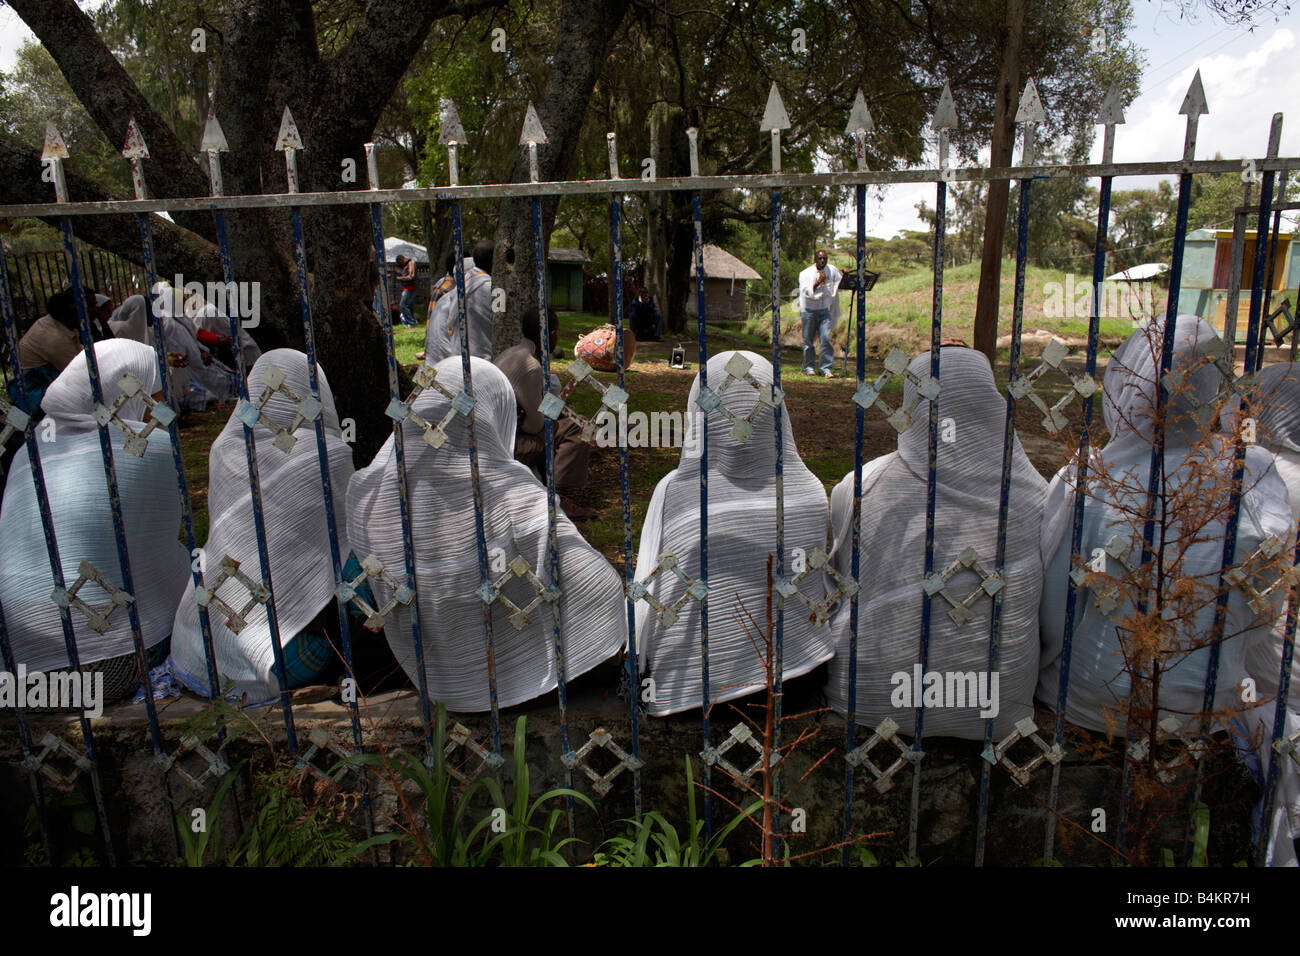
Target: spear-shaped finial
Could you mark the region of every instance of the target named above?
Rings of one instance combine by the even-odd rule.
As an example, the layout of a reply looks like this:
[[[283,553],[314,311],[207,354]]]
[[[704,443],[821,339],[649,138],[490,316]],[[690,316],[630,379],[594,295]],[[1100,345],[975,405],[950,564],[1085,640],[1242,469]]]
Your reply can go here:
[[[275,146],[276,151],[283,151],[285,155],[288,192],[292,194],[299,191],[298,175],[296,163],[296,151],[304,148],[298,129],[287,103],[282,114],[282,118]]]
[[[55,188],[57,202],[68,202],[68,196],[65,177],[62,163],[68,156],[67,146],[52,119],[47,121],[44,145],[41,160],[52,171],[52,177]]]
[[[778,174],[781,170],[781,154],[780,131],[791,127],[790,121],[775,81],[773,81],[760,125],[760,131],[770,131],[772,156],[772,172]]]
[[[1184,162],[1191,162],[1194,158],[1198,122],[1200,116],[1209,113],[1199,69],[1197,69],[1179,111],[1180,115],[1187,115],[1187,128],[1184,149]]]
[[[223,186],[220,163],[220,152],[230,150],[221,127],[213,111],[209,109],[200,144],[200,151],[207,154],[212,195],[218,197],[223,195]]]
[[[693,126],[687,129],[686,132],[688,139],[689,163],[689,173],[692,178],[700,176],[699,167],[698,144],[698,129]]]
[[[958,123],[954,100],[948,83],[946,81],[934,113],[931,119],[931,126],[939,132],[939,169],[944,172],[948,167],[949,130],[956,128]]]
[[[1034,81],[1030,77],[1021,96],[1015,118],[1015,123],[1024,127],[1021,165],[1032,166],[1035,159],[1036,127],[1047,119]]]
[[[148,149],[141,132],[132,113],[129,117],[124,146],[121,152],[122,156],[129,160],[132,175],[133,191],[136,199],[146,199],[145,185],[142,168],[142,160],[149,157]]]
[[[537,149],[538,144],[548,142],[547,135],[531,100],[527,104],[526,114],[520,138],[519,145],[528,145],[529,151],[530,181],[539,182],[538,156]]]
[[[439,122],[439,143],[448,146],[449,182],[452,186],[458,185],[459,180],[458,161],[458,146],[466,140],[466,135],[453,100],[443,97],[440,101]]]
[[[864,171],[868,169],[866,158],[866,137],[874,128],[874,123],[863,93],[859,87],[850,112],[844,135],[852,136],[855,141],[855,154],[858,171]]]
[[[1101,163],[1108,165],[1113,162],[1115,127],[1126,122],[1124,115],[1118,86],[1112,83],[1105,95],[1100,106],[1097,123],[1104,125],[1104,139]]]

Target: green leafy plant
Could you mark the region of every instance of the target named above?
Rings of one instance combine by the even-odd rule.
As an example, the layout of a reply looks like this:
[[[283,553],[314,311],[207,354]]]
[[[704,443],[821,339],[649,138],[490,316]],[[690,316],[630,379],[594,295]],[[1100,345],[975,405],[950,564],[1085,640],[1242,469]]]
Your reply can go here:
[[[717,856],[723,844],[732,831],[761,808],[762,800],[756,800],[716,832],[707,841],[701,842],[704,821],[697,816],[694,778],[690,759],[685,757],[688,816],[685,839],[680,835],[677,828],[657,811],[648,811],[638,820],[627,820],[628,830],[607,840],[593,858],[596,865],[624,867],[707,867]]]
[[[444,751],[447,735],[445,705],[438,704],[434,731],[431,766],[404,750],[352,756],[347,762],[383,768],[399,793],[402,779],[415,783],[422,796],[427,837],[414,818],[397,831],[377,835],[349,851],[354,858],[377,846],[397,842],[412,843],[420,857],[430,866],[507,866],[568,865],[559,851],[577,840],[571,837],[556,842],[557,831],[566,814],[564,808],[553,808],[541,823],[534,823],[545,804],[555,800],[575,800],[594,810],[594,805],[587,796],[569,789],[554,789],[529,802],[530,774],[526,757],[526,717],[517,719],[514,743],[513,799],[509,808],[499,782],[490,776],[477,779],[457,795]],[[465,829],[480,793],[494,812],[481,816],[471,828]]]
[[[247,825],[226,854],[222,857],[221,812],[223,804],[237,777],[242,764],[225,775],[203,817],[203,825],[196,830],[184,814],[178,814],[177,825],[182,844],[182,863],[192,867],[215,865],[242,866],[337,866],[350,861],[357,841],[342,812],[304,794],[303,789],[304,773],[283,765],[258,776],[253,787],[253,804]]]

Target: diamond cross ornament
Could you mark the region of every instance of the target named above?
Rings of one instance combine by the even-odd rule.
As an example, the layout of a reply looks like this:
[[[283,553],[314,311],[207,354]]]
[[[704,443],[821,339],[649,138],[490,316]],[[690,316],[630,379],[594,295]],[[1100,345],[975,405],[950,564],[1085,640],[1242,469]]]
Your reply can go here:
[[[1199,737],[1189,740],[1185,734],[1183,724],[1177,717],[1170,715],[1160,720],[1157,726],[1156,740],[1157,744],[1181,741],[1184,747],[1177,757],[1167,762],[1153,761],[1156,779],[1167,785],[1173,783],[1176,778],[1175,771],[1180,767],[1197,762],[1205,756],[1209,749],[1207,742]],[[1144,760],[1150,752],[1150,742],[1149,737],[1144,736],[1130,742],[1127,751],[1128,758],[1135,762]]]
[[[359,776],[363,772],[361,767],[347,762],[354,756],[352,752],[341,744],[322,726],[314,726],[309,735],[310,746],[300,754],[296,765],[299,770],[305,769],[319,780],[337,785],[347,775]],[[341,763],[331,772],[327,772],[314,765],[313,759],[317,753],[322,751],[333,754]]]
[[[628,599],[634,603],[639,600],[645,600],[655,611],[662,625],[670,628],[677,620],[682,607],[691,598],[702,603],[707,599],[708,587],[704,581],[691,578],[682,570],[675,555],[671,553],[660,554],[658,565],[645,578],[631,582],[626,588]],[[686,591],[671,605],[665,604],[649,591],[648,584],[665,571],[670,571],[686,585]]]
[[[869,739],[846,754],[845,759],[853,767],[865,766],[873,776],[875,789],[882,794],[893,788],[893,776],[907,764],[918,764],[924,755],[923,751],[912,749],[897,736],[899,725],[887,716],[878,726]],[[901,753],[888,768],[882,770],[869,758],[870,750],[883,741],[890,741]]]
[[[415,385],[405,403],[392,398],[385,412],[387,416],[399,422],[409,419],[420,428],[424,441],[433,448],[440,448],[447,440],[446,428],[458,414],[467,417],[475,406],[474,400],[467,391],[453,392],[437,380],[437,372],[434,367],[422,361],[414,376]],[[423,418],[413,407],[420,394],[428,388],[433,388],[451,400],[451,407],[441,421],[435,425]]]
[[[375,555],[369,555],[361,563],[362,573],[350,580],[344,579],[336,590],[336,595],[342,603],[353,602],[366,615],[365,626],[369,629],[376,632],[382,629],[387,617],[397,605],[409,606],[416,594],[403,582],[398,582],[391,577],[380,560]],[[393,596],[380,608],[374,608],[362,598],[356,589],[368,578],[381,578],[393,591]]]
[[[620,409],[626,405],[630,395],[618,385],[606,385],[594,377],[592,368],[583,359],[577,358],[566,368],[571,378],[558,395],[547,390],[538,409],[548,419],[555,421],[566,414],[581,427],[582,441],[591,442],[599,428],[595,416],[588,418],[575,411],[568,403],[568,397],[578,385],[585,382],[601,395],[602,410],[608,410],[617,415]]]
[[[65,795],[71,793],[75,787],[79,774],[91,769],[91,762],[86,753],[54,733],[47,733],[40,741],[41,750],[39,754],[30,754],[21,761],[21,766],[30,773],[42,773],[54,788]],[[65,774],[59,772],[48,760],[57,754],[72,760],[75,769],[72,773]]]
[[[990,573],[984,569],[974,548],[966,547],[958,556],[957,560],[941,573],[934,573],[924,580],[922,585],[927,595],[942,597],[950,606],[949,617],[960,627],[972,618],[971,605],[980,598],[986,596],[991,599],[1003,590],[1006,581],[995,571]],[[948,592],[946,585],[950,578],[961,569],[972,571],[982,579],[980,585],[963,600],[959,601]]]
[[[257,604],[267,604],[270,598],[270,592],[262,582],[251,579],[240,570],[240,562],[225,554],[219,564],[220,572],[212,584],[195,590],[195,600],[198,605],[210,610],[214,607],[224,615],[226,627],[234,633],[239,634],[247,624],[248,615]],[[240,610],[236,611],[224,600],[216,596],[223,585],[233,578],[248,590],[250,598]]]
[[[463,786],[468,786],[481,775],[485,769],[495,773],[505,764],[504,758],[499,754],[489,750],[474,740],[472,733],[458,722],[448,731],[447,742],[444,748],[444,757],[449,759],[457,747],[462,747],[479,758],[480,763],[471,774],[467,774],[448,763],[447,772]]]
[[[251,401],[242,399],[238,402],[234,413],[250,430],[260,422],[274,433],[272,444],[286,454],[291,452],[297,441],[294,433],[304,422],[317,420],[324,406],[312,395],[301,397],[286,385],[286,374],[278,366],[269,365],[262,378],[263,390],[257,399]],[[295,414],[288,428],[282,428],[263,414],[264,406],[276,392],[284,396],[296,404]]]
[[[1018,375],[1008,386],[1009,393],[1017,400],[1027,397],[1044,415],[1042,426],[1053,435],[1064,429],[1068,422],[1062,411],[1077,397],[1085,399],[1097,392],[1099,386],[1095,379],[1085,374],[1076,375],[1064,367],[1063,363],[1069,353],[1068,347],[1060,339],[1052,338],[1043,351],[1040,364],[1027,375]],[[1072,388],[1051,407],[1034,390],[1034,383],[1050,370],[1055,371],[1069,380]]]
[[[831,607],[841,598],[854,596],[860,589],[857,582],[841,574],[832,566],[826,553],[820,548],[815,548],[808,554],[804,569],[792,577],[779,578],[773,586],[778,595],[778,606],[782,606],[787,598],[794,598],[805,604],[811,612],[811,622],[819,626],[828,620]],[[835,585],[835,590],[822,601],[814,602],[799,590],[799,584],[808,576],[819,571],[828,574]]]
[[[763,407],[779,407],[784,401],[783,391],[775,386],[762,384],[750,373],[754,363],[738,352],[733,354],[724,367],[724,377],[716,391],[711,387],[702,387],[696,403],[707,414],[716,409],[733,424],[729,434],[739,442],[746,442],[752,433],[753,418]],[[739,416],[723,403],[721,395],[732,382],[747,382],[757,390],[757,402],[746,416]]]
[[[1127,539],[1120,535],[1112,535],[1102,552],[1092,560],[1103,564],[1102,568],[1095,567],[1093,562],[1073,569],[1069,574],[1077,587],[1093,589],[1095,606],[1104,614],[1110,615],[1123,601],[1123,579],[1115,578],[1112,586],[1098,587],[1099,579],[1112,580],[1104,569],[1107,558],[1115,561],[1130,575],[1137,571],[1129,556],[1131,549],[1135,546],[1136,538]]]
[[[886,414],[888,423],[899,433],[906,431],[916,420],[916,413],[922,399],[934,403],[939,396],[941,387],[938,380],[928,375],[918,377],[908,369],[910,358],[899,349],[891,349],[884,361],[885,371],[873,382],[863,382],[855,392],[854,401],[864,409],[874,406]],[[892,379],[901,376],[916,387],[916,395],[912,402],[905,407],[901,404],[897,409],[892,408],[881,397],[882,391]]]
[[[187,736],[182,739],[180,746],[170,757],[162,755],[161,760],[165,761],[167,769],[174,769],[192,791],[199,792],[203,789],[205,780],[209,777],[216,781],[224,776],[231,768],[219,752],[215,753],[211,750],[196,736]],[[178,761],[187,751],[197,754],[204,762],[204,768],[197,776],[190,774]]]
[[[716,747],[711,746],[700,753],[706,765],[718,767],[740,783],[747,786],[755,774],[762,770],[764,749],[762,743],[753,732],[749,725],[741,723],[732,728],[726,739]],[[738,768],[724,757],[728,751],[740,744],[745,744],[754,750],[757,755],[753,763],[744,770]],[[770,756],[769,771],[775,771],[785,756],[774,750]]]
[[[1264,323],[1272,337],[1275,346],[1280,346],[1287,337],[1296,335],[1297,323],[1289,302],[1284,299],[1278,307],[1264,317]],[[1286,323],[1283,327],[1276,321],[1279,316],[1285,316]]]
[[[565,767],[570,770],[577,768],[582,769],[592,782],[593,789],[602,797],[612,789],[612,781],[625,769],[636,771],[644,767],[644,761],[637,757],[630,755],[619,746],[605,728],[599,727],[591,733],[587,742],[576,751],[571,751],[562,755],[562,761]],[[617,764],[605,774],[601,775],[583,761],[595,748],[603,748],[617,759]]]
[[[79,575],[72,587],[67,589],[56,587],[51,595],[51,600],[62,608],[74,607],[88,618],[91,628],[102,635],[108,629],[111,617],[115,609],[130,604],[134,599],[131,595],[112,584],[89,561],[81,560],[78,570]],[[81,588],[90,581],[96,582],[110,597],[110,602],[101,610],[95,610],[77,595]]]
[[[1257,587],[1259,577],[1268,570],[1285,550],[1285,544],[1281,537],[1273,535],[1264,539],[1257,550],[1244,560],[1224,573],[1224,579],[1228,586],[1238,588],[1245,594],[1250,608],[1258,615],[1268,615],[1272,608],[1272,600],[1275,594],[1287,591],[1300,580],[1300,567],[1288,565],[1277,574],[1276,580],[1262,588]]]
[[[124,447],[127,452],[142,458],[148,449],[148,437],[157,427],[168,428],[176,418],[176,414],[169,406],[157,401],[144,390],[144,385],[134,374],[127,372],[118,381],[120,393],[111,406],[96,404],[95,419],[99,425],[115,427],[126,436]],[[119,417],[119,412],[126,402],[138,397],[149,409],[150,419],[138,433]]]
[[[561,597],[561,590],[553,584],[544,585],[534,572],[528,561],[517,554],[509,563],[506,572],[494,582],[485,582],[476,592],[487,605],[499,601],[511,611],[509,620],[516,630],[522,630],[532,622],[528,615],[543,602],[553,603]],[[505,585],[513,577],[517,577],[528,582],[536,593],[532,600],[522,608],[515,604],[502,590]]]
[[[30,421],[30,415],[8,402],[3,395],[0,395],[0,448],[7,443],[11,436],[17,433],[25,433]],[[3,466],[0,466],[0,475],[3,475]]]
[[[1029,784],[1033,771],[1044,762],[1056,765],[1060,763],[1065,753],[1058,743],[1047,744],[1038,734],[1036,725],[1032,717],[1025,717],[1016,723],[1012,732],[994,746],[991,742],[980,755],[984,760],[994,766],[1002,765],[1007,770],[1018,785],[1024,787]],[[1031,740],[1037,747],[1039,752],[1025,764],[1017,764],[1008,757],[1009,750],[1021,740]]]

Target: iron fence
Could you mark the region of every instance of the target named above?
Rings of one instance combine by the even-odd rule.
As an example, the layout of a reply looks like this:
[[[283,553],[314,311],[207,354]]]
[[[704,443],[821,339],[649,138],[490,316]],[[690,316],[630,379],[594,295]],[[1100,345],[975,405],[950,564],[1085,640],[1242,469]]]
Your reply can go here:
[[[465,186],[458,182],[456,147],[465,140],[452,104],[441,115],[451,174],[448,186],[383,191],[368,147],[369,191],[298,193],[295,151],[303,147],[287,107],[276,148],[285,152],[287,191],[263,195],[223,196],[219,153],[226,148],[215,118],[210,118],[202,149],[209,154],[211,197],[145,198],[141,161],[147,156],[133,122],[124,152],[134,170],[136,199],[110,202],[69,202],[60,164],[67,154],[55,130],[47,137],[46,162],[54,174],[55,202],[0,206],[0,217],[59,216],[65,262],[59,275],[79,291],[87,265],[72,232],[77,216],[131,213],[138,217],[146,287],[153,287],[155,275],[150,213],[178,210],[207,211],[214,215],[224,279],[229,284],[242,277],[234,275],[225,218],[231,210],[272,207],[288,209],[292,230],[310,394],[299,398],[302,418],[313,422],[346,673],[352,674],[353,649],[347,607],[365,576],[388,575],[408,601],[425,744],[433,757],[433,702],[426,681],[403,421],[412,415],[413,396],[402,396],[386,283],[381,314],[402,522],[403,567],[369,569],[351,580],[345,574],[332,499],[344,490],[332,487],[321,407],[307,271],[307,250],[302,225],[302,208],[321,205],[368,205],[376,266],[387,275],[380,214],[385,203],[431,201],[450,205],[456,262],[464,263],[461,204],[507,197],[529,198],[532,214],[537,291],[545,311],[546,287],[541,198],[556,195],[608,195],[612,227],[617,386],[600,386],[603,403],[612,410],[627,403],[623,335],[622,196],[655,190],[692,194],[701,408],[709,390],[701,193],[731,188],[770,193],[773,382],[765,400],[775,412],[776,532],[773,544],[776,735],[767,756],[780,749],[785,587],[791,584],[784,533],[780,309],[782,190],[793,187],[852,190],[856,215],[856,269],[853,277],[859,289],[867,281],[865,191],[872,186],[933,182],[936,188],[935,227],[932,235],[933,301],[928,372],[936,386],[924,398],[929,410],[925,554],[918,556],[917,588],[935,574],[938,416],[933,412],[942,385],[944,251],[948,185],[966,181],[1016,180],[1020,193],[996,552],[990,572],[1001,576],[1005,555],[1017,403],[1031,393],[1036,372],[1024,373],[1021,346],[1029,223],[1035,180],[1058,177],[1097,178],[1100,184],[1093,272],[1094,288],[1102,282],[1106,266],[1112,181],[1119,176],[1170,175],[1178,178],[1178,202],[1170,287],[1177,291],[1194,176],[1242,171],[1242,163],[1194,159],[1197,116],[1205,110],[1198,76],[1188,102],[1188,131],[1181,158],[1168,162],[1116,163],[1113,160],[1116,126],[1124,121],[1113,90],[1103,103],[1098,123],[1106,128],[1101,163],[1084,165],[1037,165],[1034,126],[1043,118],[1023,109],[1017,117],[1026,139],[1020,166],[954,168],[949,162],[948,133],[957,123],[951,95],[946,88],[931,124],[938,136],[938,168],[905,171],[869,171],[865,160],[865,139],[872,125],[860,93],[845,133],[856,141],[857,169],[823,173],[785,173],[780,170],[780,130],[790,126],[774,86],[761,129],[772,137],[772,172],[729,176],[701,176],[695,129],[689,130],[690,176],[647,180],[621,178],[614,134],[609,134],[610,176],[605,181],[539,182],[535,149],[545,136],[530,106],[522,140],[532,155],[530,182]],[[560,579],[554,466],[555,419],[561,413],[553,404],[545,411],[547,567],[527,569],[549,609],[557,679],[562,764],[571,787],[585,771],[597,793],[630,786],[637,814],[642,813],[637,601],[646,600],[651,569],[635,567],[628,445],[619,442],[620,502],[628,637],[623,666],[632,689],[628,702],[629,740],[615,741],[600,728],[585,734],[571,726],[558,596],[565,584]],[[866,377],[865,300],[856,296],[856,389],[848,710],[842,752],[844,863],[856,809],[862,806],[859,779],[869,773],[873,789],[886,790],[910,764],[911,800],[907,852],[917,860],[925,707],[918,702],[910,746],[896,742],[901,755],[890,768],[881,769],[871,759],[871,749],[894,734],[882,723],[864,742],[856,723],[864,417],[883,383]],[[1069,652],[1078,614],[1076,578],[1068,582],[1064,656],[1053,727],[1018,726],[1015,735],[994,740],[992,718],[986,720],[979,782],[977,865],[985,859],[990,787],[994,773],[1007,772],[1022,786],[1042,763],[1052,764],[1043,860],[1053,856],[1069,689]],[[273,580],[254,437],[257,409],[236,349],[239,406],[259,567],[246,570],[264,597],[288,749],[302,767],[321,773],[315,762],[331,753],[361,752],[367,743],[355,697],[349,700],[350,741],[314,732],[308,741],[301,740],[285,676],[275,594],[284,584]],[[459,265],[455,275],[464,391],[456,398],[469,435],[469,476],[474,495],[475,553],[482,601],[483,678],[490,692],[490,733],[484,742],[467,741],[483,757],[478,772],[499,773],[503,761],[497,702],[493,610],[505,578],[493,578],[484,529],[464,275]],[[16,712],[25,767],[45,831],[44,786],[68,787],[84,774],[90,782],[110,864],[115,860],[96,752],[95,729],[84,715],[79,720],[80,742],[53,733],[35,740],[21,710]],[[688,592],[699,603],[701,677],[700,751],[704,759],[706,820],[712,821],[712,777],[726,765],[710,709],[709,416],[701,416],[699,577]],[[104,411],[97,427],[117,546],[119,573],[141,678],[147,684],[146,652],[135,602],[128,599],[135,590],[110,431],[122,425],[105,408],[86,304],[76,293],[80,333],[95,404]],[[0,400],[6,428],[24,434],[70,667],[79,668],[77,635],[85,626],[84,605],[69,599],[41,461],[33,412],[23,395],[16,406]],[[172,807],[172,786],[182,753],[198,753],[206,765],[200,775],[179,774],[189,788],[202,790],[225,771],[225,728],[210,741],[168,740],[150,693],[144,695],[148,734],[160,787]],[[1074,391],[1082,407],[1071,529],[1071,567],[1079,562],[1089,475],[1100,326],[1096,299],[1090,312],[1083,378],[1092,387]],[[1279,158],[1280,114],[1273,119],[1266,155],[1251,162],[1260,191],[1252,207],[1261,235],[1268,233],[1279,178],[1300,167],[1300,158]],[[1276,327],[1264,289],[1265,242],[1257,244],[1244,360],[1246,369],[1258,368],[1265,323],[1278,339],[1295,338],[1294,326]],[[176,414],[161,403],[152,406],[153,418],[168,431],[186,546],[198,553]],[[1289,603],[1272,744],[1275,752],[1295,754],[1295,742],[1283,739],[1298,606],[1293,593]],[[206,678],[214,699],[221,695],[208,606],[221,582],[206,575],[198,561],[191,568],[194,593],[209,596],[198,609],[207,665]],[[0,270],[0,294],[11,373],[17,378],[18,288],[24,282],[15,269]],[[1245,449],[1238,437],[1230,518],[1220,576],[1233,566]],[[989,671],[997,669],[1001,639],[1001,592],[990,593]],[[935,595],[927,588],[923,602],[917,654],[923,672],[929,653]],[[1176,291],[1169,296],[1160,372],[1169,372],[1172,352]],[[1234,343],[1241,256],[1234,263],[1225,337]],[[159,316],[153,316],[153,342],[159,378],[166,384],[169,372]],[[1023,766],[1011,762],[1008,751],[1016,740],[1032,738],[1040,755]],[[599,775],[588,760],[592,747],[603,747],[617,760],[615,772]],[[368,829],[374,830],[369,781],[360,766],[351,770],[364,794]],[[1151,496],[1158,480],[1163,446],[1163,424],[1152,447]],[[18,665],[12,652],[7,622],[0,628],[0,649],[11,673]],[[1252,378],[1238,378],[1228,362],[1226,388],[1249,392]],[[1215,699],[1217,656],[1206,673],[1206,703]],[[1272,761],[1266,806],[1276,801],[1278,761]],[[1221,639],[1227,589],[1221,585],[1215,639]],[[1153,531],[1149,521],[1143,537],[1143,561],[1153,555]],[[549,349],[540,350],[545,381],[552,371]],[[57,772],[55,760],[73,758],[70,774]],[[238,317],[229,318],[232,342],[240,340]],[[396,605],[367,611],[383,619]],[[583,379],[582,367],[570,366],[569,376]]]

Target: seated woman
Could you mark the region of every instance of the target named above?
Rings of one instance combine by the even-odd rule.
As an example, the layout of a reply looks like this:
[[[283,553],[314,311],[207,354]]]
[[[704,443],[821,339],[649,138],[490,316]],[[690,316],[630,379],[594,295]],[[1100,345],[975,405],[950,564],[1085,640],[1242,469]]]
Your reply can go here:
[[[873,728],[888,716],[910,737],[918,704],[925,705],[924,734],[983,740],[986,717],[993,717],[994,740],[1009,733],[1017,721],[1031,714],[1039,651],[1037,612],[1041,587],[1041,566],[1037,546],[1046,485],[1014,438],[997,664],[989,669],[991,602],[978,569],[961,563],[962,553],[972,548],[985,575],[995,572],[1006,404],[984,355],[963,346],[943,346],[940,355],[939,440],[937,446],[934,569],[939,575],[954,568],[943,589],[958,602],[979,595],[953,618],[954,607],[940,593],[931,597],[929,655],[918,687],[913,668],[919,663],[922,622],[928,463],[928,406],[910,379],[904,385],[903,408],[917,401],[911,426],[898,435],[897,450],[862,467],[860,570],[855,714],[858,722]],[[836,646],[826,691],[831,707],[847,716],[851,601],[839,601],[832,622]],[[853,497],[853,473],[849,473],[832,491],[833,568],[851,580]],[[927,351],[910,362],[909,372],[922,380],[929,375],[931,356]],[[942,685],[935,685],[931,673],[941,675]]]
[[[230,324],[228,318],[220,314],[216,306],[209,302],[201,308],[195,318],[196,334],[201,344],[215,353],[221,362],[233,371],[236,358],[230,339]],[[238,358],[243,364],[245,371],[251,368],[261,356],[261,350],[249,333],[241,324],[239,331],[239,353]]]
[[[490,710],[488,675],[466,420],[438,388],[428,386],[413,403],[413,412],[432,428],[445,421],[445,443],[435,448],[427,441],[420,421],[409,417],[402,424],[418,589],[418,615],[429,694],[455,711],[473,712]],[[476,440],[490,581],[501,584],[501,595],[522,610],[540,596],[532,582],[509,571],[512,562],[521,557],[544,588],[550,584],[546,490],[513,455],[517,410],[515,393],[505,375],[488,361],[473,358],[472,371]],[[568,517],[557,513],[561,633],[566,677],[571,680],[624,650],[627,631],[621,576],[585,541]],[[551,691],[557,684],[552,611],[544,600],[520,616],[499,599],[492,604],[496,689],[500,706],[519,704]],[[358,556],[376,556],[392,580],[405,580],[397,468],[392,437],[369,465],[355,474],[347,494],[349,538]],[[419,683],[410,607],[397,604],[384,626],[393,654],[414,683]],[[454,396],[463,390],[461,358],[455,355],[436,364],[437,382]],[[370,582],[381,605],[394,595],[389,581],[373,577]]]
[[[711,357],[707,367],[708,385],[734,417],[749,416],[749,435],[718,406],[708,413],[708,548],[709,706],[765,690],[764,624],[768,585],[767,559],[775,551],[776,529],[775,438],[772,405],[759,403],[760,390],[766,397],[773,379],[771,363],[753,352],[728,352]],[[655,681],[649,712],[657,717],[704,706],[698,601],[686,594],[688,585],[668,568],[649,579],[665,553],[674,554],[677,568],[693,581],[700,577],[700,519],[701,416],[695,413],[701,390],[698,375],[689,395],[685,440],[680,464],[656,485],[642,529],[636,575],[655,599],[670,609],[682,602],[673,614],[660,613],[644,599],[635,604],[640,671]],[[826,544],[828,511],[825,489],[799,458],[788,414],[781,415],[784,474],[784,550],[787,576],[795,577],[797,548],[803,559]],[[787,680],[807,673],[832,656],[833,643],[828,626],[814,623],[808,607],[793,595],[784,602],[783,677]],[[812,571],[798,583],[799,592],[814,604],[824,599],[821,573]],[[750,363],[749,376],[759,383],[758,388],[747,380],[726,379],[728,363],[738,356]]]
[[[1124,547],[1123,559],[1135,569],[1140,562],[1148,477],[1155,430],[1156,395],[1163,321],[1136,330],[1112,356],[1104,377],[1103,410],[1111,440],[1092,456],[1080,554],[1088,576],[1078,590],[1065,719],[1090,731],[1123,733],[1131,686],[1125,652],[1139,593],[1139,582],[1107,548]],[[1153,548],[1164,553],[1165,580],[1160,587],[1160,602],[1180,619],[1164,634],[1159,692],[1160,718],[1171,714],[1183,720],[1202,711],[1225,523],[1217,513],[1227,509],[1232,469],[1232,447],[1202,424],[1198,412],[1218,394],[1223,377],[1203,351],[1219,337],[1207,323],[1192,315],[1177,316],[1170,379],[1179,383],[1165,405],[1164,522],[1157,511]],[[1044,643],[1037,698],[1055,710],[1058,695],[1071,553],[1070,531],[1074,506],[1074,469],[1067,466],[1052,481],[1044,514],[1041,547],[1046,572],[1040,618]],[[1288,543],[1295,539],[1287,493],[1266,449],[1248,446],[1237,542],[1238,563],[1249,559],[1270,536]],[[1214,710],[1238,707],[1248,651],[1273,639],[1271,625],[1281,608],[1257,617],[1241,589],[1233,587],[1230,594],[1220,653]],[[1093,562],[1105,560],[1105,575]]]
[[[85,354],[76,356],[46,391],[42,402],[47,424],[41,425],[40,456],[66,588],[74,587],[82,561],[88,562],[117,590],[123,584]],[[145,649],[161,647],[171,631],[172,616],[187,580],[189,558],[179,540],[180,504],[169,439],[165,429],[151,430],[142,457],[125,451],[126,435],[116,427],[109,428],[137,609]],[[0,600],[16,660],[31,673],[69,667],[59,608],[50,597],[54,587],[26,445],[22,446],[12,462],[0,514]],[[75,605],[70,611],[82,670],[105,673],[105,699],[111,701],[129,695],[138,685],[140,677],[127,607],[113,607],[104,630],[98,633]],[[94,345],[105,405],[111,406],[122,394],[121,381],[128,372],[143,384],[142,392],[162,399],[153,351],[140,343],[115,339]],[[141,397],[133,397],[118,408],[117,417],[138,434],[150,415]],[[88,579],[75,596],[101,613],[112,598],[97,582]]]
[[[265,353],[249,373],[249,398],[258,402],[276,368],[283,376],[283,385],[270,393],[254,428],[271,579],[289,689],[324,680],[325,669],[340,660],[341,651],[330,640],[324,626],[336,616],[334,582],[327,522],[313,422],[297,420],[298,402],[310,396],[306,355],[287,348]],[[210,588],[222,572],[222,559],[237,560],[240,573],[257,583],[261,577],[242,422],[233,414],[209,450],[209,535],[202,549],[205,584]],[[278,698],[279,687],[266,605],[254,604],[241,627],[213,602],[209,612],[218,676],[223,690],[229,685],[251,705]],[[171,656],[176,671],[187,688],[207,697],[211,692],[194,590],[192,583],[176,607]],[[342,437],[332,394],[323,370],[319,370],[319,387],[340,549],[345,557],[348,552],[343,494],[353,473],[351,450]],[[214,595],[236,612],[251,600],[247,585],[230,577]],[[287,453],[282,447],[287,433],[295,440]]]

